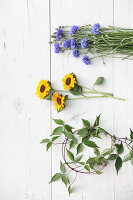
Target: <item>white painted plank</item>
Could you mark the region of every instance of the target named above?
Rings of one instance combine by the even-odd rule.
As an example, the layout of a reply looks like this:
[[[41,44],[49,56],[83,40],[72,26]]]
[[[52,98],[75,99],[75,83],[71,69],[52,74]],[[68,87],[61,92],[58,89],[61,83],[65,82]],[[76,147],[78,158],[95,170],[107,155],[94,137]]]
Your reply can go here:
[[[49,102],[40,101],[35,95],[37,83],[42,79],[50,79],[49,50],[49,2],[41,0],[24,0],[12,0],[14,1],[5,0],[0,2],[0,72],[0,81],[1,85],[0,100],[0,109],[1,113],[0,118],[0,155],[1,159],[0,172],[0,186],[1,190],[0,195],[0,200],[25,200],[23,199],[34,200],[50,199],[51,193],[51,189],[48,183],[50,179],[50,152],[45,155],[45,148],[40,143],[41,140],[49,135],[50,131],[50,111]]]
[[[91,1],[83,0],[82,2],[77,0],[73,1],[55,1],[51,0],[52,18],[52,31],[54,31],[57,26],[62,25],[83,25],[89,23],[94,24],[92,23],[100,22],[100,24],[104,26],[113,24],[113,1]],[[101,60],[97,60],[93,61],[92,65],[86,66],[81,62],[81,57],[76,59],[72,57],[72,55],[63,54],[55,55],[54,52],[54,48],[52,48],[52,81],[57,89],[63,89],[61,81],[62,77],[67,73],[73,72],[76,74],[79,81],[81,85],[92,86],[98,76],[104,76],[106,80],[104,85],[97,88],[99,89],[111,92],[113,91],[113,63],[112,59],[105,59],[106,65],[103,65]],[[112,99],[97,99],[93,100],[80,100],[68,102],[64,111],[58,114],[53,107],[52,118],[63,118],[65,122],[70,123],[75,127],[80,127],[81,123],[79,118],[84,118],[88,119],[92,122],[96,115],[103,113],[102,118],[101,125],[104,125],[108,130],[112,132],[113,128],[113,103]],[[105,174],[101,176],[78,176],[77,180],[75,184],[75,190],[69,199],[82,199],[87,200],[88,198],[91,200],[97,199],[103,200],[103,198],[109,200],[113,200],[114,193],[113,192],[114,188],[113,187],[114,178],[113,177],[113,169],[110,165],[105,171]],[[68,195],[64,185],[60,182],[53,184],[53,188],[52,193],[53,195],[53,199],[68,199]],[[53,151],[53,173],[58,172],[61,155],[60,149],[56,147]]]
[[[129,128],[133,128],[133,122],[132,109],[133,105],[132,101],[133,95],[133,91],[132,87],[133,83],[132,77],[133,71],[133,61],[128,61],[130,60],[123,61],[120,59],[114,61],[114,89],[115,93],[119,93],[119,95],[124,96],[127,100],[123,105],[116,102],[114,104],[114,129],[117,135],[120,136],[125,136],[129,137]],[[119,199],[124,200],[126,199],[131,200],[133,199],[133,178],[132,180],[133,174],[133,169],[130,163],[125,163],[127,164],[123,164],[122,170],[120,171],[119,176],[115,176],[115,199]],[[132,19],[133,15],[132,11],[133,3],[131,0],[126,1],[122,0],[123,1],[115,0],[114,7],[114,23],[116,26],[125,27],[129,27],[133,28]]]

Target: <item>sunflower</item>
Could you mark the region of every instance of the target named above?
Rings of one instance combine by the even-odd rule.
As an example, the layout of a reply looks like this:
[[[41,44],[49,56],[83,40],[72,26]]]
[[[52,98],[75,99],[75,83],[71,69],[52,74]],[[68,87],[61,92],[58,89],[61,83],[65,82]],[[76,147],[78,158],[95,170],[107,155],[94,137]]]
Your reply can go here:
[[[63,95],[60,95],[56,92],[55,92],[52,97],[53,97],[54,104],[56,109],[57,109],[58,112],[62,110],[64,107],[65,102],[64,99],[66,98],[61,96]]]
[[[34,94],[39,95],[37,96],[41,99],[45,98],[49,93],[47,92],[50,91],[51,88],[49,82],[46,80],[42,80],[38,83],[40,84],[38,85],[36,90],[38,91]]]
[[[74,78],[74,74],[68,73],[70,74],[66,75],[65,76],[62,80],[64,88],[64,89],[68,89],[69,90],[75,87],[76,79]]]

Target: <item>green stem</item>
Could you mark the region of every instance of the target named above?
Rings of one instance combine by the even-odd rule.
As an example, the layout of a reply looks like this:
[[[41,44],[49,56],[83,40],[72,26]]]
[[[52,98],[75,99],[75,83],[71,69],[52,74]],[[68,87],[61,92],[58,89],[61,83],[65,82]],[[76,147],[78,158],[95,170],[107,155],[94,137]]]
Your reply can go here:
[[[93,98],[97,98],[110,97],[106,95],[102,96],[87,96],[81,97],[71,98],[65,99],[67,100],[71,100],[80,99],[84,99]]]
[[[97,90],[88,88],[84,86],[81,86],[81,87],[91,91],[92,92],[98,94],[106,95],[106,96],[119,100],[125,101],[125,99],[123,98],[115,97],[114,98],[113,93],[106,93],[98,91]]]

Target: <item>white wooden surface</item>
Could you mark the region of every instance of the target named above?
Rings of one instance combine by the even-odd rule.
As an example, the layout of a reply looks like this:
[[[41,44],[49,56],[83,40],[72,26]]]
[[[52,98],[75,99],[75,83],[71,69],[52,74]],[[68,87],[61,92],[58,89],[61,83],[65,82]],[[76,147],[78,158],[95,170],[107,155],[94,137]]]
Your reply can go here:
[[[48,183],[52,175],[59,170],[60,152],[58,148],[53,149],[52,152],[45,153],[44,146],[38,144],[42,139],[48,137],[55,125],[52,122],[52,118],[61,118],[75,126],[81,124],[80,118],[85,118],[93,121],[96,115],[103,112],[101,124],[109,131],[119,136],[129,135],[129,127],[133,128],[133,61],[125,61],[109,59],[105,59],[106,65],[102,64],[101,60],[96,60],[89,66],[85,66],[79,58],[75,59],[67,54],[61,55],[55,55],[53,48],[49,46],[50,33],[59,25],[76,24],[76,25],[99,22],[102,26],[115,25],[133,28],[133,0],[81,0],[5,0],[0,0],[0,82],[1,86],[0,95],[0,192],[0,200],[81,200],[133,200],[133,169],[130,164],[124,165],[118,176],[116,174],[112,164],[106,168],[103,175],[97,176],[78,176],[75,186],[75,191],[69,198],[65,186],[60,182],[49,185]],[[98,76],[104,76],[106,80],[105,84],[102,86],[103,90],[113,92],[115,95],[127,98],[126,102],[122,102],[110,99],[100,99],[69,102],[65,110],[58,114],[50,102],[40,101],[35,95],[36,86],[41,79],[51,79],[52,83],[58,88],[62,87],[61,79],[65,74],[73,71],[77,76],[81,84],[90,86]]]

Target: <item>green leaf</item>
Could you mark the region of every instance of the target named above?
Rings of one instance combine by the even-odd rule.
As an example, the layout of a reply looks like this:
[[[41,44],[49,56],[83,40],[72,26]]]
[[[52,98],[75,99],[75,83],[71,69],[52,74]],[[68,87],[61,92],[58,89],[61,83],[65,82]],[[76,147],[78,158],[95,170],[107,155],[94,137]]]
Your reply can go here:
[[[102,172],[98,170],[96,172],[97,176],[98,175],[102,174]]]
[[[55,123],[59,125],[63,125],[64,124],[62,120],[60,119],[53,119]]]
[[[120,156],[118,156],[115,163],[115,167],[117,172],[117,175],[119,171],[122,166],[122,160]]]
[[[99,124],[101,113],[98,117],[97,115],[95,122],[93,126],[95,127],[100,125]]]
[[[82,119],[82,122],[85,128],[86,126],[87,128],[90,127],[90,122],[88,120]]]
[[[46,146],[47,152],[52,145],[52,142],[48,142],[50,143],[47,143],[47,148]]]
[[[60,135],[62,133],[63,129],[63,127],[61,126],[56,128],[55,128],[52,135]]]
[[[96,158],[94,157],[89,158],[86,162],[86,164],[94,163]]]
[[[77,154],[78,154],[83,151],[83,144],[81,142],[77,147]]]
[[[132,141],[133,139],[133,132],[130,128],[130,137]]]
[[[52,178],[50,182],[51,183],[57,181],[59,178],[60,180],[60,178],[62,174],[60,173],[56,173]]]
[[[75,139],[71,141],[69,147],[71,149],[76,145],[77,141],[76,139]]]
[[[51,141],[48,139],[43,139],[41,143],[47,143]]]
[[[53,142],[61,136],[56,136],[52,138],[52,142]]]
[[[73,153],[68,150],[67,149],[67,154],[70,160],[74,161],[74,157]]]
[[[131,156],[130,153],[128,154],[126,154],[123,159],[123,162],[127,162],[127,161],[131,160]]]
[[[60,177],[62,178],[62,182],[67,186],[68,180],[67,182],[67,178],[63,175]]]
[[[71,94],[76,95],[82,95],[82,87],[77,85],[75,85],[75,87],[70,90],[69,90]]]
[[[110,160],[114,160],[119,156],[116,154],[111,154],[110,156]]]
[[[131,163],[133,167],[133,158],[131,158]]]
[[[75,139],[74,135],[70,132],[64,132],[64,134],[67,138],[71,139]]]
[[[90,172],[90,167],[87,165],[85,165],[84,168],[88,171]]]
[[[83,156],[82,154],[81,156],[77,156],[74,161],[77,162],[79,162]]]
[[[76,133],[82,137],[84,137],[88,135],[88,128],[83,128],[81,129]]]
[[[104,77],[98,77],[96,81],[93,86],[93,87],[97,85],[101,85],[103,83],[104,79]]]
[[[99,149],[95,148],[94,147],[94,152],[97,157],[98,155],[99,157],[100,153]]]
[[[112,149],[108,148],[107,148],[103,150],[101,155],[104,157],[104,156],[109,155],[112,151]]]
[[[72,192],[71,187],[71,185],[69,185],[68,190],[69,196]]]
[[[106,136],[107,136],[107,132],[102,128],[98,127],[99,131],[105,135]]]
[[[60,169],[62,173],[65,173],[66,169],[65,171],[65,166],[60,160]]]
[[[52,94],[50,92],[47,97],[46,95],[46,99],[48,100],[52,100]]]
[[[118,147],[117,150],[118,154],[119,154],[123,153],[124,149],[122,142],[121,143]]]
[[[94,148],[98,147],[95,142],[89,140],[89,142],[87,136],[86,138],[85,136],[82,140],[82,141],[85,145],[89,147]]]
[[[71,132],[72,132],[72,127],[68,126],[70,125],[66,125],[64,126],[66,131]]]

